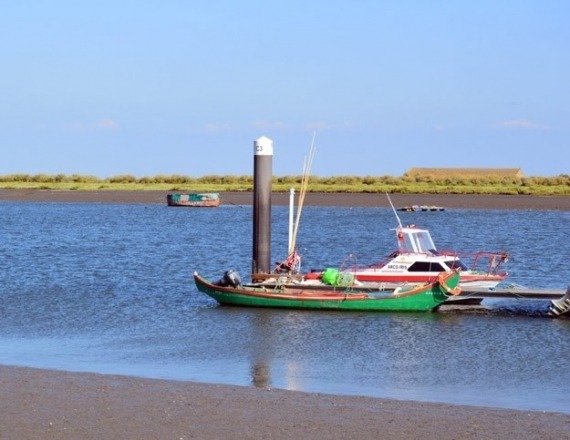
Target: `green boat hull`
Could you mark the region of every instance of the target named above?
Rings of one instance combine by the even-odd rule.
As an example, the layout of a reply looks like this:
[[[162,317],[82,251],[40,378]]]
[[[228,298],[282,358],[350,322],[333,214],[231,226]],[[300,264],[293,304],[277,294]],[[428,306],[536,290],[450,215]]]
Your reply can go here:
[[[218,193],[191,193],[187,194],[167,194],[167,202],[168,206],[189,207],[218,207],[220,204],[220,198]]]
[[[250,307],[307,309],[315,310],[372,311],[429,311],[439,306],[452,295],[450,291],[457,288],[460,274],[456,273],[446,278],[444,285],[438,282],[419,287],[406,292],[397,294],[384,292],[364,293],[357,290],[336,290],[328,292],[316,291],[312,292],[306,291],[302,292],[284,289],[278,290],[261,288],[220,286],[212,283],[196,274],[194,276],[198,290],[216,300],[221,304]]]

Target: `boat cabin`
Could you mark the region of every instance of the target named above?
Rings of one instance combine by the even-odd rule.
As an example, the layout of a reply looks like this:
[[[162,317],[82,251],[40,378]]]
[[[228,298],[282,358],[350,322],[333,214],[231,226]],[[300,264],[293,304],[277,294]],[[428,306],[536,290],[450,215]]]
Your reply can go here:
[[[406,269],[410,272],[434,272],[447,271],[460,268],[467,271],[467,267],[457,256],[443,255],[438,251],[428,230],[418,228],[414,226],[397,227],[398,255],[407,254],[424,254],[428,256],[440,256],[443,258],[435,260],[431,259],[423,261],[419,260],[416,261]],[[441,266],[442,262],[445,266]]]

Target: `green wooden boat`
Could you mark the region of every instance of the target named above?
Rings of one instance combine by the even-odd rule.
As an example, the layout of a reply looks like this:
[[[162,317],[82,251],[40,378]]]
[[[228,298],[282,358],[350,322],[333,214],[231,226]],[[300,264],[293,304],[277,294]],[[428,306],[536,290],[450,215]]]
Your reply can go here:
[[[198,290],[213,298],[221,304],[254,307],[284,308],[330,310],[363,311],[429,311],[436,308],[450,297],[460,293],[459,282],[459,272],[441,273],[435,282],[403,287],[390,291],[383,291],[360,290],[356,287],[335,287],[331,286],[326,290],[307,287],[297,287],[277,286],[273,288],[251,285],[243,286],[239,280],[239,276],[232,276],[229,270],[219,282],[211,282],[205,279],[195,272],[194,277]]]

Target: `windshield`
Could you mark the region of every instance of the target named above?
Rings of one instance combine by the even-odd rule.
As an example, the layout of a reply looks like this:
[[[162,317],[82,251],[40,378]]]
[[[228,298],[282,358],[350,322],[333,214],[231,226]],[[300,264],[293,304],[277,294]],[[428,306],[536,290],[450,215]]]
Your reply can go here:
[[[436,247],[428,231],[426,230],[415,230],[405,229],[401,231],[402,236],[399,242],[399,248],[401,252],[408,253],[436,253]]]

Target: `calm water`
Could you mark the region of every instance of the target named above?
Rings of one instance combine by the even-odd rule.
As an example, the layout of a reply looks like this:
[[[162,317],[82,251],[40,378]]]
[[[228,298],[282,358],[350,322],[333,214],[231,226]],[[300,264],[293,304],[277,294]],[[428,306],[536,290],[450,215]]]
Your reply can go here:
[[[566,377],[570,361],[570,319],[552,319],[546,316],[548,302],[498,301],[488,303],[492,310],[485,313],[354,313],[263,310],[222,307],[197,292],[191,276],[195,270],[216,280],[229,268],[237,269],[245,280],[251,266],[252,207],[226,206],[216,209],[182,209],[153,204],[77,204],[0,202],[0,364],[290,389],[338,394],[361,395],[522,409],[570,412],[570,385]],[[509,283],[563,289],[570,283],[570,212],[452,210],[429,213],[400,213],[403,222],[429,227],[439,249],[510,251]],[[382,208],[337,208],[305,207],[298,242],[304,258],[304,268],[329,266],[338,267],[346,260],[373,263],[394,249],[395,242],[391,228],[397,225],[392,211]],[[275,262],[286,254],[288,212],[286,207],[273,207],[273,253]]]

